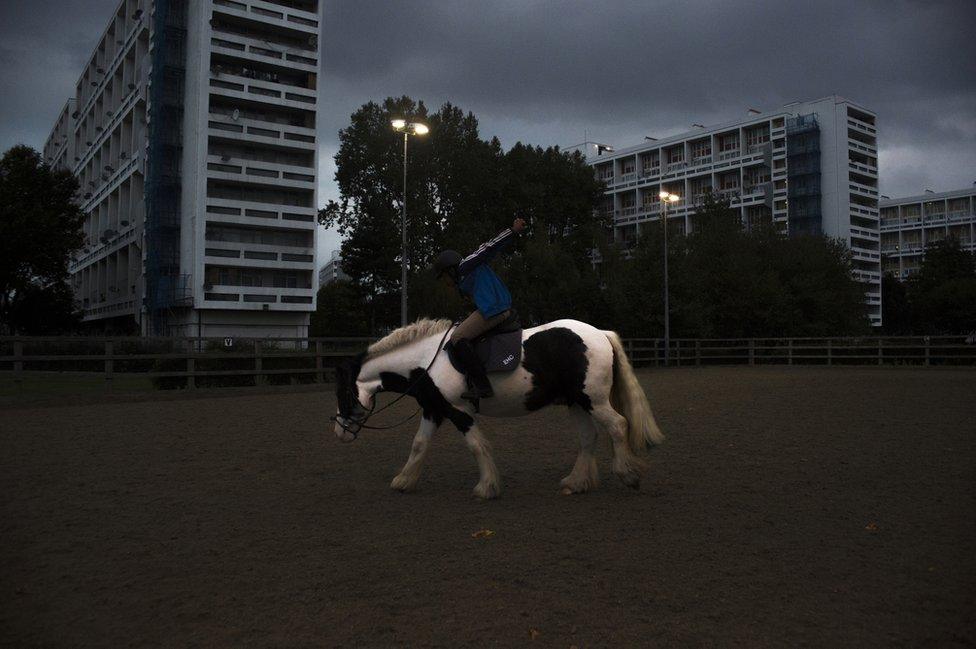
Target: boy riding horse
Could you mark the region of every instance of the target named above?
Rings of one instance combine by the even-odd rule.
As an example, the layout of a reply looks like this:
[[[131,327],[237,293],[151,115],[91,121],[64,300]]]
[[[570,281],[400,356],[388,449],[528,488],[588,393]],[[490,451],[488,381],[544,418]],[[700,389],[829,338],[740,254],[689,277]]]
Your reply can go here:
[[[497,254],[510,246],[516,235],[525,228],[525,221],[517,217],[511,227],[504,230],[466,257],[453,250],[445,250],[435,259],[434,268],[438,277],[447,276],[463,296],[471,298],[477,307],[454,331],[447,346],[448,352],[465,373],[472,388],[462,395],[463,399],[474,400],[492,397],[494,394],[483,365],[472,344],[477,338],[505,320],[511,313],[512,301],[510,293],[488,264]]]

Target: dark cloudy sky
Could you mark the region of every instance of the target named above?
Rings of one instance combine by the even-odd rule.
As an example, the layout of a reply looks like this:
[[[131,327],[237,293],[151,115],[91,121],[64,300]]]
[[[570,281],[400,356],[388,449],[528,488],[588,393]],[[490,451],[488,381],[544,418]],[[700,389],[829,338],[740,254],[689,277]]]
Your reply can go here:
[[[840,94],[878,112],[881,193],[894,196],[967,187],[976,179],[976,0],[817,0],[713,1],[605,0],[599,1],[487,0],[323,0],[325,7],[321,86],[321,201],[335,196],[332,160],[339,130],[362,102],[406,93],[434,107],[448,100],[479,116],[483,136],[497,135],[506,147],[517,141],[569,145],[588,137],[620,147],[640,142],[644,135],[664,136],[689,129],[692,123],[712,124],[744,116],[746,108],[774,109],[790,101]],[[118,1],[114,0],[0,0],[0,150],[22,141],[39,148]],[[334,236],[323,237],[323,249],[334,247]]]

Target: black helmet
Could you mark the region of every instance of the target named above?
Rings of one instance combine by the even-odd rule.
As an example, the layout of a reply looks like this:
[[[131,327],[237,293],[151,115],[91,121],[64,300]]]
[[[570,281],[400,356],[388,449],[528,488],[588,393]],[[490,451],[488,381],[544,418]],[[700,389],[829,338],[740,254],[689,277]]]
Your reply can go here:
[[[457,267],[463,258],[457,251],[451,250],[443,250],[437,257],[433,265],[433,269],[436,273],[438,278],[450,269]]]

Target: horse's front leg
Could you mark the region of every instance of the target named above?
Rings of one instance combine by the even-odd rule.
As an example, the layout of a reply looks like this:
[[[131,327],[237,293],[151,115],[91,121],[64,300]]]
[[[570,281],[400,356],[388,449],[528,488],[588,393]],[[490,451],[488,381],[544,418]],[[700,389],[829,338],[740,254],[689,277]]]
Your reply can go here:
[[[391,488],[403,492],[414,490],[419,480],[429,447],[430,439],[439,426],[432,419],[422,418],[417,432],[412,443],[410,455],[406,463],[399,473],[391,482]]]
[[[476,422],[464,433],[466,443],[478,462],[480,478],[472,493],[481,498],[488,499],[497,498],[501,493],[501,485],[499,473],[491,454],[491,448]]]

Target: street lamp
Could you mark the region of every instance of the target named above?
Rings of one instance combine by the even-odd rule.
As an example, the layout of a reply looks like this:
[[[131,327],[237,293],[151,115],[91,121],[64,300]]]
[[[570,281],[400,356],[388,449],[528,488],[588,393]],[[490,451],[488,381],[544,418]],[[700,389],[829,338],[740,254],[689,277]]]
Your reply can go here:
[[[407,158],[408,136],[413,135],[426,135],[429,131],[428,125],[417,122],[407,122],[403,119],[393,119],[391,123],[395,131],[403,133],[403,197],[401,205],[401,220],[402,240],[401,263],[401,326],[406,326],[407,322],[407,240],[406,217],[407,182]]]
[[[668,204],[677,202],[681,199],[679,195],[662,190],[659,194],[662,204],[662,224],[664,247],[664,357],[664,363],[666,367],[669,363],[670,343],[669,287],[668,272],[668,235],[667,214]]]

